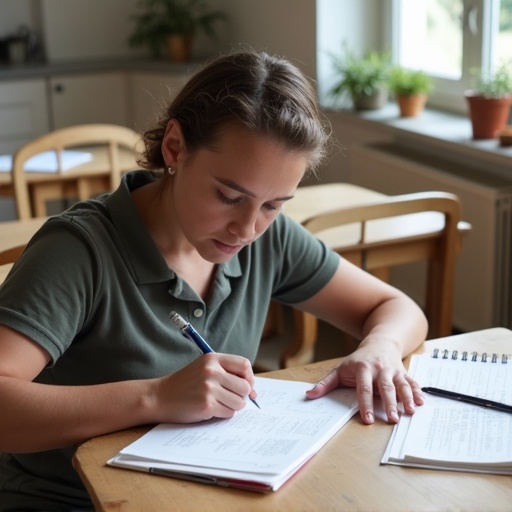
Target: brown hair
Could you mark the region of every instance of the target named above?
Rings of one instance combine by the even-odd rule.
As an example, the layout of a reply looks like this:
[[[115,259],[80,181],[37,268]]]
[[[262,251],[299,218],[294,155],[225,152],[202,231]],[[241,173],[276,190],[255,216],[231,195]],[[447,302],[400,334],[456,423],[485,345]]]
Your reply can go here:
[[[301,71],[287,60],[261,52],[241,51],[219,57],[209,63],[191,78],[172,102],[156,127],[144,133],[145,150],[139,164],[150,170],[164,169],[165,165],[161,150],[162,143],[168,121],[173,118],[179,121],[187,150],[191,153],[203,147],[212,147],[222,126],[229,122],[237,121],[250,131],[274,137],[287,148],[308,154],[308,169],[314,172],[320,163],[325,153],[328,136],[321,121],[314,88]]]

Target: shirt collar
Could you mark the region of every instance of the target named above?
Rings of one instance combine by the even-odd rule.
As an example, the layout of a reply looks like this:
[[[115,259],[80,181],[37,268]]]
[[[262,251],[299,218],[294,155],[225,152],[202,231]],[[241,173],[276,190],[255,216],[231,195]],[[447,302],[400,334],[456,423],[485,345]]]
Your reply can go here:
[[[139,283],[146,283],[167,281],[175,276],[174,272],[169,268],[157,249],[152,239],[136,209],[131,196],[131,191],[156,179],[147,171],[133,171],[123,175],[120,186],[107,198],[106,205],[124,250],[124,255],[135,281]]]
[[[133,171],[123,175],[120,186],[107,198],[106,205],[113,223],[119,236],[124,249],[126,259],[129,263],[129,267],[135,281],[139,283],[147,283],[168,281],[176,278],[176,274],[167,264],[160,254],[136,209],[131,196],[131,191],[156,179],[149,171]],[[242,272],[238,254],[229,261],[219,266],[222,274],[227,278],[240,276]]]

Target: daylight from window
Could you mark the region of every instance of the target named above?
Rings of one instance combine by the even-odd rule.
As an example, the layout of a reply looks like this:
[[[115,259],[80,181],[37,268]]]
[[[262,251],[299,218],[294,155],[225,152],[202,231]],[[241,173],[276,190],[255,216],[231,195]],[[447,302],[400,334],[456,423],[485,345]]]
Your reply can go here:
[[[475,66],[495,68],[505,62],[512,62],[512,0],[479,0],[470,3],[464,0],[397,0],[395,5],[397,14],[395,18],[398,30],[394,33],[397,38],[397,61],[402,65],[412,68],[420,68],[435,76],[455,80],[459,80],[468,69]]]
[[[497,35],[495,43],[495,48],[496,60],[498,64],[505,62],[510,62],[512,67],[512,0],[501,0],[501,4],[499,10],[499,18],[497,22],[498,26]]]
[[[403,66],[415,69],[420,68],[433,75],[454,79],[460,79],[462,72],[462,45],[463,41],[461,27],[463,8],[463,0],[418,0],[414,1],[404,0],[400,2],[399,31],[400,43],[398,47],[398,60]]]

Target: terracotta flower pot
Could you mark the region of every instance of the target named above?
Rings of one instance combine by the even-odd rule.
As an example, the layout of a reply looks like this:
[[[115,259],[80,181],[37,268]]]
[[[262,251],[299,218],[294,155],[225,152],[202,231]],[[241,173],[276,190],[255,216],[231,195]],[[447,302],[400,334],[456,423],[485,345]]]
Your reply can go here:
[[[427,100],[427,95],[424,93],[417,93],[419,94],[403,95],[397,95],[396,98],[399,108],[401,117],[413,117],[417,116],[422,113],[425,107]]]
[[[170,60],[176,62],[186,62],[190,60],[193,40],[193,36],[189,34],[172,34],[167,36],[166,41],[167,54]]]
[[[472,125],[473,139],[488,139],[497,138],[499,134],[506,126],[508,121],[512,99],[512,95],[500,98],[487,98],[473,91],[466,91],[465,96],[469,109],[469,113]]]

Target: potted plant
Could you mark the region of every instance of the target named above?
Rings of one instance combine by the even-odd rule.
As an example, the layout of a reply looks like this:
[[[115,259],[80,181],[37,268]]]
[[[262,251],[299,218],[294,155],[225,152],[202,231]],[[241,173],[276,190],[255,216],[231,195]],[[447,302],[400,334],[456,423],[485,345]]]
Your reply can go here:
[[[218,10],[210,10],[204,0],[140,0],[138,4],[141,12],[132,16],[135,21],[135,28],[128,41],[131,46],[147,46],[155,58],[160,55],[163,48],[166,47],[168,55],[171,60],[182,62],[190,59],[192,45],[194,36],[199,32],[203,32],[210,37],[215,36],[215,23],[226,18],[225,14]]]
[[[432,88],[432,79],[424,71],[410,69],[399,66],[394,66],[389,70],[388,77],[388,86],[399,106],[401,117],[411,117],[419,115],[424,109],[428,97],[428,93]]]
[[[508,121],[512,99],[512,72],[510,69],[511,64],[503,64],[493,73],[485,73],[479,70],[473,70],[475,80],[473,89],[465,91],[465,96],[469,109],[469,113],[472,125],[473,139],[488,139],[498,137],[500,132],[506,127]]]
[[[338,81],[330,91],[331,97],[338,98],[348,93],[356,110],[372,110],[380,108],[386,103],[388,95],[386,84],[387,72],[389,62],[387,53],[373,51],[365,54],[359,59],[346,47],[343,57],[332,55],[332,61],[335,72],[340,77]]]

